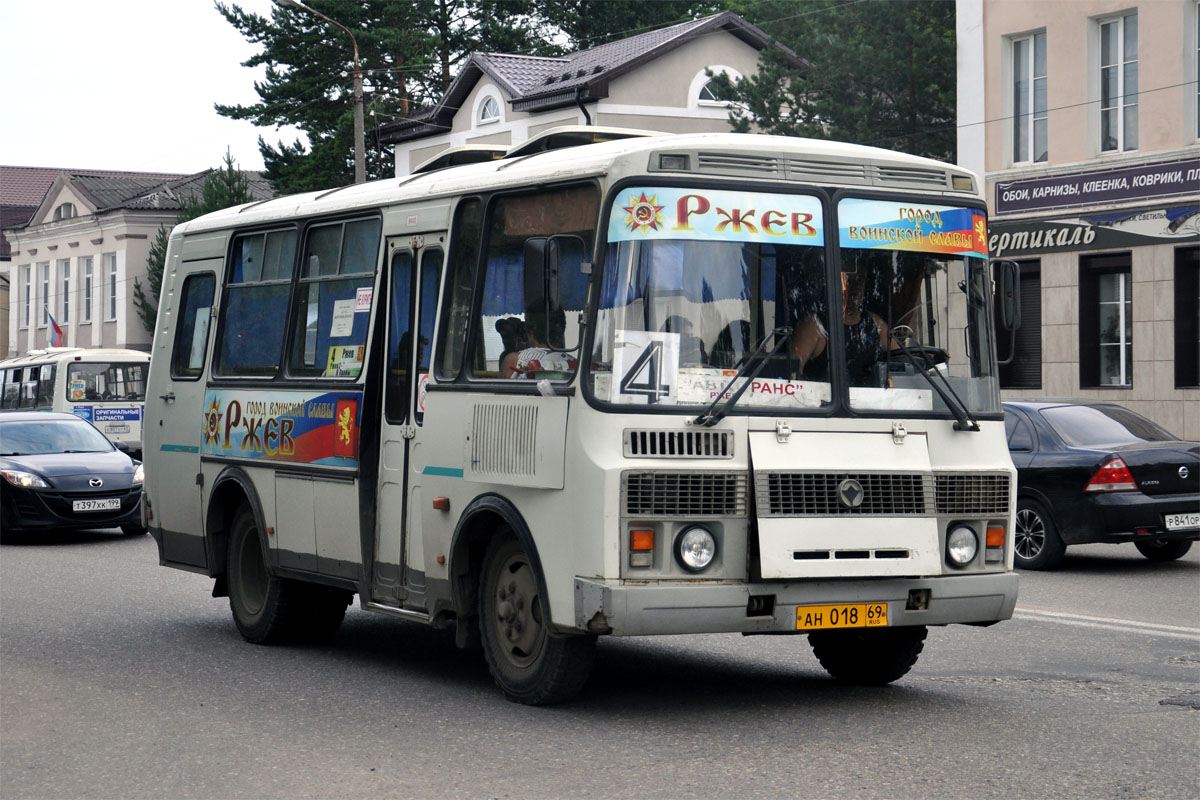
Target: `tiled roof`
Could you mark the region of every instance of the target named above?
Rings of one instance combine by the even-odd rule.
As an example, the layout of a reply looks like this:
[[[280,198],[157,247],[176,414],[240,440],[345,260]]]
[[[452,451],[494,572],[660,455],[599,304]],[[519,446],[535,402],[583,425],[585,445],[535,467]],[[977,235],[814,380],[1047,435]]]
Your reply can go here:
[[[475,53],[467,60],[438,105],[384,125],[378,129],[377,138],[382,145],[448,131],[452,118],[482,75],[486,74],[507,91],[516,110],[539,111],[606,97],[608,81],[696,37],[723,31],[761,50],[771,44],[770,38],[762,31],[732,12],[727,11],[622,39],[555,58],[493,53]],[[776,44],[792,62],[799,66],[806,63],[790,50]]]
[[[142,173],[138,172],[13,166],[0,165],[0,206],[37,207],[41,204],[45,194],[59,174],[64,173],[76,175],[105,176],[131,178],[144,178],[160,182],[182,176],[172,173]]]

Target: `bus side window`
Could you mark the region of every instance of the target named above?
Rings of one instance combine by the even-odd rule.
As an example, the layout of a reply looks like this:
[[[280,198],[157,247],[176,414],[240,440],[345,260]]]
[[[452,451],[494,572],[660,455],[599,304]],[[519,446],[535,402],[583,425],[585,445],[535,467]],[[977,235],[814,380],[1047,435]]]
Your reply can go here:
[[[20,391],[20,368],[14,368],[6,371],[3,390],[2,405],[3,409],[14,409],[18,407],[18,403]]]
[[[455,380],[461,371],[475,283],[482,232],[482,202],[476,198],[469,198],[460,202],[456,210],[451,236],[452,240],[446,273],[445,304],[446,310],[443,314],[435,350],[438,356],[436,375],[443,380]]]
[[[297,312],[289,366],[290,375],[341,378],[357,378],[362,371],[380,238],[381,219],[372,218],[315,226],[307,231],[296,298]]]
[[[37,393],[36,402],[37,408],[43,408],[48,409],[53,408],[56,365],[52,364],[41,365]]]
[[[38,367],[29,367],[25,369],[25,378],[21,388],[21,393],[19,407],[23,409],[29,409],[36,408],[37,404],[38,371]]]
[[[215,356],[215,371],[222,376],[273,377],[278,371],[281,358],[297,236],[294,228],[240,236],[235,239],[228,280],[221,305],[220,339]]]
[[[178,379],[197,379],[203,371],[206,354],[216,279],[214,273],[199,273],[187,276],[181,291],[180,309],[171,359],[171,376]]]

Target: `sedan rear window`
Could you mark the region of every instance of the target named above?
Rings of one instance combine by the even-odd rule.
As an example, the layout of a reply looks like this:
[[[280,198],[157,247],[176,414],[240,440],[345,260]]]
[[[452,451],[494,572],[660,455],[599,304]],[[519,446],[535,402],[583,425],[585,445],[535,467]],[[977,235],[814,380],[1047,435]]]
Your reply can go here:
[[[1177,441],[1176,437],[1150,420],[1121,406],[1111,405],[1094,406],[1070,405],[1042,409],[1041,413],[1060,437],[1069,445],[1078,447],[1101,448],[1148,442]]]
[[[64,453],[111,452],[114,448],[105,436],[85,421],[50,420],[46,421],[29,421],[0,423],[0,456],[16,456]]]

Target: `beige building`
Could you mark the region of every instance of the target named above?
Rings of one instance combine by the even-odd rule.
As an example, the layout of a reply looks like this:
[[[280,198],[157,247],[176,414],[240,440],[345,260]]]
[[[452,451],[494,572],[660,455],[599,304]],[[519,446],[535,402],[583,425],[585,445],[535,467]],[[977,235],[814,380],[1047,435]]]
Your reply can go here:
[[[208,171],[191,175],[66,171],[57,171],[27,222],[3,229],[10,250],[7,270],[10,290],[7,299],[7,347],[2,356],[17,356],[50,345],[53,334],[51,316],[63,331],[63,346],[150,349],[151,337],[138,316],[134,302],[134,279],[145,280],[148,253],[160,226],[174,227],[183,200],[200,190]],[[268,184],[256,173],[247,173],[254,197],[264,199],[273,196]],[[17,186],[24,171],[46,173],[47,169],[3,167],[7,181]]]
[[[1200,440],[1200,105],[1197,92],[1200,16],[1196,0],[1072,0],[957,0],[959,162],[985,176],[990,210],[989,241],[992,256],[1021,262],[1024,323],[1017,336],[1015,359],[1001,374],[1005,397],[1071,396],[1113,400],[1149,416],[1185,439]],[[1008,356],[1009,334],[998,332],[1000,357]]]
[[[648,129],[669,132],[729,131],[727,104],[715,100],[708,89],[709,71],[741,77],[755,73],[760,52],[772,44],[765,33],[731,12],[721,13],[554,58],[476,52],[468,59],[437,106],[422,113],[384,125],[377,131],[379,144],[394,146],[397,176],[403,176],[449,148],[470,145],[513,146],[556,126],[583,125]],[[781,48],[797,67],[805,63],[789,51]]]

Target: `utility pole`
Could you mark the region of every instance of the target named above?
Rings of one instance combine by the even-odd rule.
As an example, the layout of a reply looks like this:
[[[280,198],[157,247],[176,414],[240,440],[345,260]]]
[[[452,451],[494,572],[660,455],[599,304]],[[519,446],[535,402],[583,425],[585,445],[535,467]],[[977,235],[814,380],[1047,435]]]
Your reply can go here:
[[[350,29],[318,11],[295,0],[273,0],[278,6],[306,11],[343,30],[350,36],[353,46],[353,77],[355,184],[365,183],[365,147],[362,74],[359,61],[359,52],[355,36]]]

